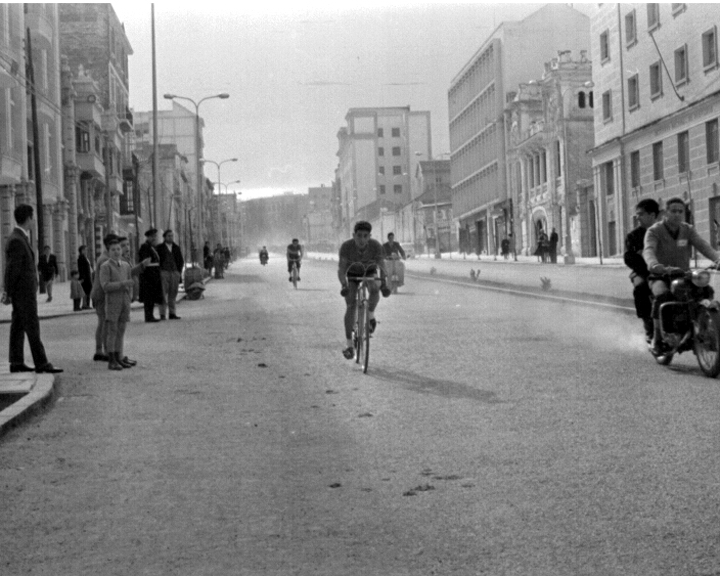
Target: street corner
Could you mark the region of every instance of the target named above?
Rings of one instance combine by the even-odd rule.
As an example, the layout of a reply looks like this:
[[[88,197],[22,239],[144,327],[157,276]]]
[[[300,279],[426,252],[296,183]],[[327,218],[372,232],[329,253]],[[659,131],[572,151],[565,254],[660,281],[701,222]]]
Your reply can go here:
[[[0,368],[0,415],[0,436],[21,422],[43,406],[52,396],[55,389],[56,377],[50,374],[37,374],[33,372],[15,373],[10,373],[7,364]]]

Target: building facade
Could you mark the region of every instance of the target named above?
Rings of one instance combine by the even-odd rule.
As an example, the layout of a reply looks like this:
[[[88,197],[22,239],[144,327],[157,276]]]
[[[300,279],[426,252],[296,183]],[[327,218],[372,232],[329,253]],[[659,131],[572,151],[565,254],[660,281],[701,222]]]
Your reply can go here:
[[[717,26],[720,19],[720,4],[601,4],[591,18],[592,55],[596,100],[594,117],[596,145],[592,151],[593,185],[598,198],[599,240],[604,256],[619,255],[623,250],[623,238],[633,227],[634,206],[640,199],[653,198],[663,204],[669,197],[678,196],[685,200],[693,223],[700,234],[717,248],[720,229],[720,143],[718,139],[718,121],[720,117],[720,67],[717,50]]]
[[[479,253],[492,253],[496,251],[496,230],[502,229],[504,235],[518,232],[510,229],[511,199],[506,176],[505,105],[515,97],[517,86],[535,76],[545,63],[555,56],[558,50],[588,50],[590,24],[587,16],[564,4],[548,4],[521,21],[501,23],[453,79],[448,90],[450,151],[451,155],[452,203],[459,230],[472,244],[472,251]]]

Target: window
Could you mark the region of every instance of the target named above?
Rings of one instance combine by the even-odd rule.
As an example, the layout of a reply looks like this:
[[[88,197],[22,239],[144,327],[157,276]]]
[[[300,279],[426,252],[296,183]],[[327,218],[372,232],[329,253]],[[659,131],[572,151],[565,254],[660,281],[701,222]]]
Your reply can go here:
[[[384,156],[384,148],[382,147],[378,147],[378,156]]]
[[[402,185],[398,184],[395,184],[393,187],[394,193],[397,194],[402,194]]]
[[[687,45],[684,45],[676,50],[675,51],[675,80],[677,84],[688,82],[688,68]]]
[[[603,113],[603,121],[607,122],[612,120],[612,112],[611,91],[609,90],[604,92],[602,97]]]
[[[79,153],[86,153],[90,152],[90,134],[86,129],[76,125],[76,151]]]
[[[384,185],[380,185],[379,187],[379,191],[381,195],[384,195],[386,192],[386,186]]]
[[[631,111],[639,108],[639,84],[638,75],[636,74],[628,79],[628,106]]]
[[[663,145],[662,141],[653,144],[653,176],[655,181],[662,180],[664,176],[663,157]]]
[[[652,31],[660,25],[659,4],[655,3],[647,3],[647,10],[648,30]]]
[[[716,67],[717,65],[717,51],[716,28],[714,25],[713,28],[703,33],[702,38],[703,62],[703,66],[705,70]]]
[[[588,94],[589,107],[592,109],[593,107],[594,109],[594,100],[593,91],[590,91]]]
[[[384,166],[380,166],[379,169],[379,174],[381,175],[385,175],[385,168]]]
[[[0,20],[2,20],[0,31],[0,44],[5,46],[9,46],[10,38],[9,11],[9,4],[0,4]]]
[[[377,135],[380,139],[381,138],[384,136],[383,128],[378,128],[377,131]]]
[[[399,147],[393,147],[392,150],[392,155],[395,156],[400,156],[401,154],[401,148]]]
[[[650,66],[650,95],[652,99],[662,96],[662,73],[661,62],[656,62]]]
[[[640,151],[635,151],[630,153],[630,157],[631,187],[636,188],[640,186]]]
[[[585,92],[581,91],[578,94],[578,108],[582,109],[586,107],[586,96]]]
[[[685,131],[677,134],[678,158],[678,173],[686,173],[689,169],[689,133]]]
[[[393,175],[402,175],[402,173],[401,166],[397,165],[394,165],[393,168]]]
[[[609,47],[609,32],[605,30],[600,36],[600,48],[601,62],[605,62],[605,61],[609,60],[610,56]]]
[[[556,177],[560,177],[561,175],[561,145],[559,139],[555,144],[556,166]]]
[[[626,46],[629,47],[633,45],[637,42],[636,17],[635,10],[631,10],[625,17],[625,32]]]
[[[719,158],[718,127],[718,119],[706,122],[706,139],[707,161],[708,164],[718,162]]]
[[[603,168],[605,183],[605,189],[607,195],[614,195],[614,178],[613,165],[612,161],[603,164]]]
[[[392,128],[392,137],[400,137],[400,128]]]

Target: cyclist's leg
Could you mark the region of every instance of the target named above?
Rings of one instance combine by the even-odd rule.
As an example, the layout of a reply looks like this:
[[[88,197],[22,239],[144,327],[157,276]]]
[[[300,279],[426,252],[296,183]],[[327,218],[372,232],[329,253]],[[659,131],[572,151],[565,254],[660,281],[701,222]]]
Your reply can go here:
[[[350,281],[348,294],[345,296],[346,304],[346,312],[344,317],[345,335],[350,347],[352,345],[352,333],[354,325],[357,293],[356,288],[356,284]]]
[[[368,301],[368,308],[372,318],[373,314],[378,304],[380,299],[380,295],[379,288],[376,282],[368,282],[368,290],[369,294]]]

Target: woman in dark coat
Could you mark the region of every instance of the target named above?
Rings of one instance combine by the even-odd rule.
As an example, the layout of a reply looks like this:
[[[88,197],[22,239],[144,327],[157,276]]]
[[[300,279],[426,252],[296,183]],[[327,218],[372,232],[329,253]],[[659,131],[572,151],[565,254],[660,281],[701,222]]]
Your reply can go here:
[[[79,246],[79,254],[77,262],[77,268],[79,275],[79,279],[83,288],[84,294],[82,309],[90,309],[90,293],[92,289],[93,280],[92,275],[93,272],[91,264],[85,253],[86,245]]]
[[[144,303],[145,322],[159,322],[158,318],[154,317],[154,305],[163,303],[163,295],[160,268],[160,259],[155,247],[158,241],[158,229],[152,228],[145,233],[146,241],[139,249],[139,262],[150,257],[150,263],[146,265],[140,276],[139,299]]]

